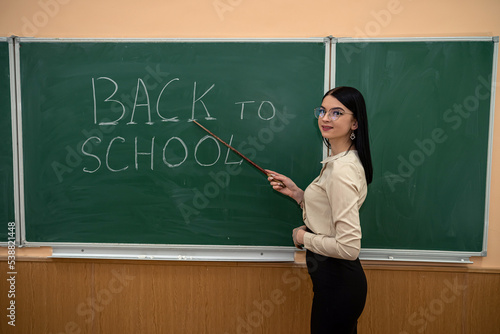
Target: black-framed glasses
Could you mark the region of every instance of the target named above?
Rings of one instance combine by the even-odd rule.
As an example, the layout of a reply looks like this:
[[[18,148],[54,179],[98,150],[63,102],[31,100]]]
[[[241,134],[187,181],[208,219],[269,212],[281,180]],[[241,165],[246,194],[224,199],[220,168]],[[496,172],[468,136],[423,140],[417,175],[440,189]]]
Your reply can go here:
[[[328,116],[332,121],[336,121],[339,117],[345,114],[349,114],[353,115],[353,113],[349,113],[345,112],[341,109],[337,108],[333,108],[328,111],[322,107],[318,107],[314,109],[314,114],[316,118],[322,118],[327,114],[329,115]]]

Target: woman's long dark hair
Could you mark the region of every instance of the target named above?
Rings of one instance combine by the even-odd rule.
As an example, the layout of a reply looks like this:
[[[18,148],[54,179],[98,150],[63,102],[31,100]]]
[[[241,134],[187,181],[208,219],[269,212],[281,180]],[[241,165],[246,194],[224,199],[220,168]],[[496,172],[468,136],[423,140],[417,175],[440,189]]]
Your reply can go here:
[[[323,99],[327,96],[333,96],[353,113],[358,123],[358,128],[354,130],[355,138],[353,141],[364,169],[367,184],[371,183],[373,175],[373,170],[370,150],[368,130],[368,125],[365,101],[361,93],[356,88],[342,86],[334,88],[325,93]],[[330,145],[328,139],[324,138],[324,142],[329,149]]]

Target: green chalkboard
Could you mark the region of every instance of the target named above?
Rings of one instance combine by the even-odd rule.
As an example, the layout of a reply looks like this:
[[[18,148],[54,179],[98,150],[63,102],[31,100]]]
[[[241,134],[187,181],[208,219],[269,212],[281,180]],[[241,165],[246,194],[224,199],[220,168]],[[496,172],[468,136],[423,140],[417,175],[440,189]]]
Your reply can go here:
[[[273,191],[263,174],[215,141],[190,120],[195,119],[260,165],[292,176],[303,188],[318,174],[322,155],[321,138],[311,111],[319,102],[324,91],[326,45],[320,38],[313,41],[211,41],[35,41],[21,39],[19,43],[23,152],[26,243],[104,243],[273,246],[291,246],[290,230],[301,223],[300,212],[296,204]]]
[[[367,103],[374,169],[374,179],[361,213],[363,236],[362,247],[372,249],[399,249],[483,252],[484,230],[486,220],[488,169],[491,87],[494,46],[493,41],[389,42],[385,41],[361,43],[352,41],[336,44],[336,85],[348,85],[356,87],[364,94]]]
[[[10,69],[9,61],[10,57],[9,52],[9,44],[6,38],[0,38],[0,140],[2,144],[0,147],[0,224],[1,228],[0,233],[0,242],[6,242],[8,239],[8,223],[15,220],[14,206],[13,179],[13,162],[12,139],[11,106]]]

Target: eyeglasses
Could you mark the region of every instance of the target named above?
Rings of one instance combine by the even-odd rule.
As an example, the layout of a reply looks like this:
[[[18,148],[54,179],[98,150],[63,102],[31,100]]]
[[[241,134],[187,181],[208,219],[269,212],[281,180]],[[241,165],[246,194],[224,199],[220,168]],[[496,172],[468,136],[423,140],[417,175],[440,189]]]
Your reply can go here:
[[[340,109],[334,108],[330,109],[328,112],[322,107],[318,107],[314,109],[314,114],[316,118],[323,118],[327,113],[328,115],[328,116],[332,121],[336,121],[339,117],[345,114],[349,114],[353,115],[353,113],[348,113],[344,112]]]

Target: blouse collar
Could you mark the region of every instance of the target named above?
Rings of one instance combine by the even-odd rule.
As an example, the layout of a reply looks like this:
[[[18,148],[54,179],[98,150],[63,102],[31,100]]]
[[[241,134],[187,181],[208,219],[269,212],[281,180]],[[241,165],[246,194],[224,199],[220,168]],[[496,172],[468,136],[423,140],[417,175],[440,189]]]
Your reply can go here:
[[[333,156],[329,156],[322,161],[321,162],[322,164],[326,164],[327,163],[338,159],[342,157],[350,154],[353,153],[357,155],[357,151],[355,150],[351,150],[347,151],[346,153],[346,151],[339,153]]]

